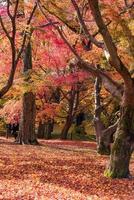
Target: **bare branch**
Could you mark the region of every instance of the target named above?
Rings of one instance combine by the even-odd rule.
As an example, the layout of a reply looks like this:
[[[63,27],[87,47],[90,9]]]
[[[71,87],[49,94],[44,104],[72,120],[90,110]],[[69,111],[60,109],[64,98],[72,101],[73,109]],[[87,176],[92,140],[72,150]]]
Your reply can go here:
[[[87,38],[87,39],[91,40],[92,43],[96,45],[96,46],[100,48],[104,48],[104,44],[102,42],[98,42],[90,33],[88,30],[86,25],[83,19],[83,16],[82,16],[79,8],[75,0],[71,0],[72,3],[77,13],[78,19],[84,33]]]
[[[8,32],[8,31],[5,26],[3,22],[1,15],[0,18],[0,23],[3,30],[10,42],[11,44],[11,37]]]

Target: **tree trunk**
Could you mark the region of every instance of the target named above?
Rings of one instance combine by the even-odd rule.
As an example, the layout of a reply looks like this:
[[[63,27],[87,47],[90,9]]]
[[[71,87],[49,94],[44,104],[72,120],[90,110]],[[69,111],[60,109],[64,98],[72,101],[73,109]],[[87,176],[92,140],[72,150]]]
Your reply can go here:
[[[105,140],[107,136],[105,138],[103,132],[105,129],[105,127],[101,119],[102,108],[101,103],[101,99],[100,95],[101,89],[101,78],[96,78],[95,85],[95,106],[94,123],[96,135],[97,148],[97,152],[102,155],[110,155],[110,141],[109,143],[107,139],[107,143]]]
[[[35,100],[35,96],[32,92],[28,92],[23,95],[23,104],[22,117],[20,126],[19,141],[22,144],[38,144],[36,137],[35,130],[35,119],[36,113]]]
[[[66,140],[67,138],[68,132],[70,128],[72,123],[72,119],[69,117],[67,117],[67,119],[61,133],[61,139]]]
[[[78,86],[76,90],[76,87],[72,86],[71,89],[70,94],[68,98],[69,98],[69,106],[68,104],[69,108],[68,113],[66,119],[66,121],[61,133],[61,139],[67,139],[68,132],[72,124],[74,116],[75,111],[76,111],[79,104],[79,91]]]
[[[105,170],[105,176],[115,178],[126,178],[130,177],[129,166],[129,164],[132,152],[132,148],[134,140],[134,107],[131,106],[121,107],[121,115],[117,130],[115,136],[115,140],[113,145],[110,159],[110,163],[108,167],[109,168]]]
[[[35,125],[36,111],[35,98],[35,94],[34,94],[31,89],[30,91],[24,93],[22,103],[23,101],[22,110],[22,114],[21,118],[19,134],[18,139],[20,144],[38,144],[35,132]],[[32,89],[31,80],[30,82],[31,76],[30,78],[29,70],[32,70],[32,50],[31,41],[29,37],[29,41],[26,47],[24,54],[24,66],[23,71],[25,75],[26,73],[25,82],[25,83],[29,85]],[[30,36],[31,38],[31,33]]]
[[[118,119],[117,122],[114,124],[110,126],[106,129],[105,128],[102,132],[101,130],[101,134],[99,138],[99,143],[98,147],[97,152],[102,155],[110,155],[111,150],[110,145],[110,143],[113,143],[113,136],[117,129]]]
[[[51,134],[53,130],[54,122],[54,120],[47,120],[49,121],[42,124],[42,122],[39,123],[38,132],[38,137],[44,139],[42,138],[47,139],[51,139],[52,138]]]
[[[6,136],[7,140],[10,134],[11,136],[11,124],[6,124]]]
[[[102,122],[98,120],[99,121],[95,120],[94,121],[94,122],[96,134],[97,150],[98,153],[102,155],[110,155],[110,150],[111,152],[110,147],[110,136],[111,136],[108,131],[106,134],[104,134],[105,130],[104,126]]]
[[[52,119],[48,120],[46,128],[45,139],[51,139],[52,138],[51,134],[53,130],[54,124],[54,120],[50,120]]]
[[[76,126],[80,126],[85,119],[85,113],[84,112],[80,112],[76,117]]]
[[[41,122],[39,122],[38,131],[38,135],[37,133],[38,138],[43,139],[44,138],[45,128],[45,124]]]

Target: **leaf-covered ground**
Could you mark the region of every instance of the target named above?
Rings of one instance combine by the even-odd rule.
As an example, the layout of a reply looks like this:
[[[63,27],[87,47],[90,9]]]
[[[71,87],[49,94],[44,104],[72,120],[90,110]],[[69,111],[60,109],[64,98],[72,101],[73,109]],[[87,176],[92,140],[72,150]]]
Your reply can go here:
[[[13,144],[12,139],[7,140],[3,138],[0,138],[0,200],[134,200],[134,179],[112,180],[108,179],[103,176],[103,172],[108,161],[108,157],[104,156],[100,156],[96,154],[95,149],[95,144],[88,142],[75,142],[69,141],[65,142],[56,140],[54,141],[39,141],[43,145],[37,146],[21,146]],[[131,164],[131,170],[133,176],[134,174],[134,162],[132,159]]]

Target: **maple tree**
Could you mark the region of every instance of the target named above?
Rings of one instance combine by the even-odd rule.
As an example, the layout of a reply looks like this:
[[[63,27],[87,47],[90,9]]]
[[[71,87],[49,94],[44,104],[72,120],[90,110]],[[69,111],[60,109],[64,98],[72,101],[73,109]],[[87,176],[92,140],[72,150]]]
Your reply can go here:
[[[95,127],[98,145],[101,153],[111,153],[110,158],[110,163],[105,172],[105,176],[116,178],[130,177],[129,164],[133,148],[133,117],[134,113],[133,76],[134,44],[133,27],[133,13],[134,1],[128,1],[118,0],[114,3],[110,0],[89,0],[85,1],[67,0],[63,2],[43,0],[31,1],[27,2],[18,0],[16,1],[6,1],[6,4],[0,4],[0,22],[1,28],[0,32],[1,38],[4,38],[1,44],[1,50],[0,55],[4,66],[1,70],[1,74],[9,76],[7,83],[0,91],[0,97],[6,94],[13,83],[19,77],[25,86],[25,91],[23,91],[23,100],[16,103],[7,103],[1,114],[5,114],[8,121],[20,120],[20,138],[23,138],[21,143],[32,144],[36,141],[35,132],[35,127],[36,115],[39,124],[46,118],[48,126],[48,120],[54,118],[56,109],[59,115],[65,104],[67,108],[66,122],[62,131],[62,139],[65,139],[74,117],[77,113],[77,109],[80,105],[78,104],[80,88],[84,86],[87,75],[97,78],[96,83]],[[119,121],[110,127],[105,129],[101,120],[101,103],[99,97],[101,91],[99,80],[106,91],[108,91],[112,97],[117,99],[118,103],[121,101],[120,106],[120,114]],[[58,87],[64,99],[70,100],[62,106],[63,101],[55,105],[52,97]],[[116,130],[115,139],[112,148],[110,152],[109,138]],[[64,71],[69,70],[70,65],[74,72],[62,74]],[[16,110],[16,118],[12,117],[14,107],[20,108]],[[79,73],[81,72],[82,83],[78,84]],[[8,59],[5,53],[6,48],[10,55]],[[65,81],[71,83],[67,89]],[[20,72],[23,68],[24,73],[23,78]],[[7,110],[11,105],[15,105],[9,111]],[[2,83],[2,87],[5,82],[4,77]],[[36,89],[44,88],[40,91]],[[51,132],[49,128],[47,132]],[[22,112],[22,117],[19,113]]]
[[[96,69],[93,65],[86,61],[81,57],[77,51],[69,42],[66,38],[61,30],[56,26],[54,26],[64,41],[77,58],[76,65],[82,68],[87,70],[95,76],[101,77],[105,87],[113,96],[117,96],[122,100],[121,107],[121,114],[120,119],[116,133],[115,141],[113,145],[110,159],[110,163],[108,168],[105,173],[106,176],[115,177],[129,177],[129,166],[130,158],[132,153],[133,145],[132,146],[133,140],[133,107],[134,103],[133,92],[133,79],[129,70],[127,67],[127,64],[125,60],[121,58],[121,53],[117,51],[118,46],[115,43],[107,26],[113,21],[117,22],[117,18],[121,19],[120,23],[124,33],[125,29],[125,34],[124,34],[127,39],[131,38],[132,46],[129,43],[129,47],[132,53],[133,37],[130,29],[126,35],[126,23],[124,23],[125,19],[121,14],[126,12],[127,16],[127,11],[119,11],[122,9],[122,5],[124,5],[126,10],[132,8],[134,4],[131,2],[118,1],[114,5],[110,11],[115,11],[116,16],[111,17],[110,21],[106,25],[105,20],[110,20],[105,17],[106,15],[107,5],[111,1],[102,1],[106,7],[104,7],[104,17],[102,15],[99,5],[99,1],[95,0],[96,1],[89,0],[87,4],[89,13],[88,11],[83,18],[81,10],[81,5],[74,0],[71,0],[72,4],[77,15],[78,21],[82,30],[82,35],[84,35],[86,39],[91,41],[94,45],[106,52],[108,56],[109,54],[108,60],[110,64],[117,72],[120,75],[124,82],[124,87],[120,86],[120,90],[118,84],[101,71]],[[99,29],[99,32],[96,34],[100,33],[104,42],[99,42],[92,34],[89,30],[86,21],[87,16],[91,18],[95,23]],[[52,21],[50,17],[46,17],[46,9],[43,2],[38,1],[39,6],[42,13],[48,21]],[[130,18],[129,14],[127,18]],[[123,96],[121,95],[123,91]]]
[[[8,64],[10,63],[11,67],[10,68],[10,72],[8,80],[5,86],[2,87],[0,93],[1,98],[9,89],[12,85],[16,69],[20,58],[23,51],[24,46],[26,41],[26,33],[23,38],[19,49],[17,49],[16,44],[17,39],[16,21],[17,17],[18,1],[16,3],[11,12],[10,7],[10,1],[7,1],[7,5],[0,5],[0,15],[1,33],[1,37],[6,36],[10,45],[10,47],[11,53],[10,51],[11,58],[10,62]],[[6,22],[7,23],[8,23],[9,28],[10,26],[10,31],[8,30]]]
[[[81,112],[87,111],[88,107],[91,102],[89,101],[85,101],[87,100],[89,96],[90,90],[88,90],[87,83],[88,85],[90,81],[87,78],[87,74],[83,75],[85,74],[78,72],[78,74],[73,73],[72,75],[74,78],[72,79],[73,83],[67,82],[69,83],[67,87],[64,86],[64,87],[61,92],[63,99],[60,103],[59,108],[60,106],[60,111],[61,111],[59,115],[56,116],[60,118],[61,115],[61,119],[65,120],[65,123],[62,129],[61,134],[61,139],[67,139],[68,132],[71,127],[73,122]],[[71,75],[70,78],[72,78]]]

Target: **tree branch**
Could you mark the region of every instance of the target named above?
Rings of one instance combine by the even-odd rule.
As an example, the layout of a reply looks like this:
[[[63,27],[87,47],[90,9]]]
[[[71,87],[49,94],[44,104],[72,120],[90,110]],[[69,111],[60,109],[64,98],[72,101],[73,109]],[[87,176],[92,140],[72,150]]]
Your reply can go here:
[[[111,61],[112,66],[115,68],[122,77],[123,78],[126,85],[126,87],[132,88],[133,82],[131,78],[131,76],[128,70],[123,63],[119,57],[117,51],[115,44],[114,44],[111,36],[109,32],[107,27],[104,22],[101,15],[98,3],[98,0],[88,0],[89,5],[93,15],[96,23],[103,38],[110,55]]]
[[[101,48],[105,47],[104,46],[104,44],[100,42],[99,42],[92,36],[88,30],[86,25],[83,19],[83,16],[82,16],[79,8],[75,0],[71,0],[72,3],[74,7],[76,12],[77,12],[78,19],[81,27],[82,27],[83,32],[85,35],[87,39],[92,40],[90,41],[98,47]]]

